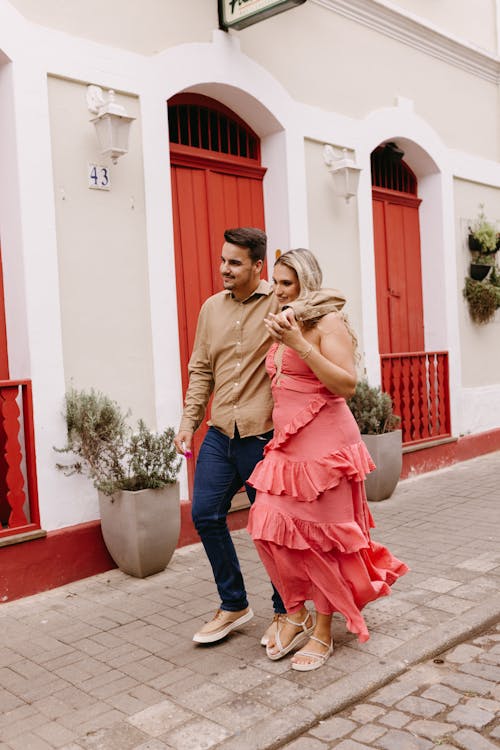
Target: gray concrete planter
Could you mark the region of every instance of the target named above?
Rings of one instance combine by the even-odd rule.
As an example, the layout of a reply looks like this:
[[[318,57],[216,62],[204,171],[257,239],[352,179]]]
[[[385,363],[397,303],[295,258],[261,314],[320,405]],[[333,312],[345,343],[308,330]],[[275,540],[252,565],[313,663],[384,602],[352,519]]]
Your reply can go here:
[[[361,436],[377,468],[366,477],[365,484],[367,499],[371,501],[379,501],[389,498],[397,485],[402,470],[402,430],[396,430],[391,432],[375,435],[362,434]]]
[[[142,578],[164,570],[171,558],[178,542],[180,530],[180,515],[179,484],[175,483],[160,489],[144,490],[135,492],[125,491],[109,496],[99,492],[99,500],[102,533],[107,549],[120,570],[130,575]]]

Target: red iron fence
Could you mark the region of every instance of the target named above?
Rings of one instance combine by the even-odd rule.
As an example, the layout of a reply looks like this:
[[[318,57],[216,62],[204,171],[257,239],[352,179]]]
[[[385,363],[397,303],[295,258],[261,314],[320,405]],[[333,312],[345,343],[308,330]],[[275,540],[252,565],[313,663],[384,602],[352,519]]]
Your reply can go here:
[[[40,529],[37,488],[34,440],[33,415],[31,381],[25,380],[0,380],[0,539],[22,533]]]
[[[381,355],[382,388],[392,397],[394,412],[401,417],[401,424],[404,445],[411,445],[451,436],[448,361],[448,352],[437,351]]]

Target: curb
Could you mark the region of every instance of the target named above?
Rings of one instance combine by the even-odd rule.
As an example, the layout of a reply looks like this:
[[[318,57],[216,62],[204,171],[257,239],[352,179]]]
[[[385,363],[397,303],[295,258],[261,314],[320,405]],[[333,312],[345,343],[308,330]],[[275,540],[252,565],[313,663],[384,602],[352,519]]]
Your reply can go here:
[[[244,731],[217,746],[223,750],[271,750],[276,750],[309,730],[319,722],[361,700],[403,674],[418,663],[431,658],[476,635],[500,620],[500,594],[488,601],[450,621],[438,625],[432,632],[421,635],[393,651],[388,659],[380,659],[366,666],[320,690],[317,694],[285,709],[270,719]]]

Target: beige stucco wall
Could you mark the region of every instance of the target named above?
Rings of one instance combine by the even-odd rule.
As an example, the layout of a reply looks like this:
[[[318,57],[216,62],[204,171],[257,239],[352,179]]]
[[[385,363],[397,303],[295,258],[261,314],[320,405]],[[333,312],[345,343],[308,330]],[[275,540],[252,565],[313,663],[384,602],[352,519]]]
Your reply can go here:
[[[154,54],[179,43],[210,41],[212,29],[218,28],[217,0],[139,0],[60,0],[9,0],[10,4],[28,19],[38,24],[101,43],[147,55]]]
[[[323,155],[324,144],[306,140],[305,145],[307,191],[307,204],[310,244],[310,248],[318,258],[322,269],[325,286],[338,288],[346,297],[347,301],[345,310],[359,340],[359,351],[362,356],[363,344],[361,337],[361,318],[360,269],[358,226],[356,200],[352,200],[347,204],[344,199],[334,194],[332,178],[325,166]]]
[[[391,0],[392,4],[399,7],[403,11],[407,11],[441,29],[445,29],[451,34],[492,52],[496,52],[496,21],[495,0],[438,0]]]
[[[360,118],[381,107],[393,106],[398,95],[415,101],[415,111],[433,127],[449,147],[497,160],[500,155],[498,117],[498,89],[496,85],[340,15],[328,8],[312,2],[307,3],[240,31],[230,31],[240,40],[242,50],[276,77],[297,101],[317,106],[325,110]],[[17,9],[34,22],[106,44],[150,55],[182,43],[211,41],[212,31],[218,27],[217,0],[144,0],[140,4],[133,0],[86,0],[67,0],[63,4],[56,0],[9,0]],[[403,11],[417,14],[458,37],[494,52],[496,29],[494,0],[445,0],[439,3],[416,0],[400,0],[399,5]]]
[[[500,310],[496,313],[494,321],[484,325],[477,325],[472,322],[469,315],[466,302],[461,295],[470,262],[470,254],[467,243],[467,226],[479,213],[479,204],[484,204],[484,211],[489,220],[497,222],[500,229],[500,190],[479,184],[457,179],[454,182],[454,189],[456,212],[457,254],[457,285],[459,324],[461,342],[462,386],[468,387],[492,385],[500,383]]]
[[[293,10],[244,30],[239,34],[242,50],[270,71],[298,101],[357,118],[364,117],[374,110],[394,105],[396,96],[403,96],[414,101],[416,114],[422,116],[437,132],[448,146],[493,159],[498,159],[497,89],[495,85],[339,15],[322,6],[307,3]]]
[[[137,120],[132,124],[129,153],[121,158],[116,166],[99,155],[94,127],[89,121],[92,116],[87,107],[85,84],[49,77],[48,85],[54,181],[64,363],[66,386],[100,389],[131,410],[135,418],[141,417],[154,427],[154,397],[149,297],[147,271],[145,215],[139,101],[133,97],[117,95],[117,99]],[[111,176],[110,192],[88,189],[87,162],[108,165]]]

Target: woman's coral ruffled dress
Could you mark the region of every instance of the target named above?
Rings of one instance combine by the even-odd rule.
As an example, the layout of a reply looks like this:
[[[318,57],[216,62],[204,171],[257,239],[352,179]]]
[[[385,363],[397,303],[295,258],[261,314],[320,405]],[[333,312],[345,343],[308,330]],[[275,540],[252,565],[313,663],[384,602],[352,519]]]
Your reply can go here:
[[[390,585],[408,570],[407,566],[392,555],[387,548],[371,540],[369,529],[375,526],[365,498],[364,478],[375,466],[362,440],[356,423],[344,399],[329,392],[294,350],[274,344],[269,351],[265,365],[272,379],[274,436],[265,449],[265,457],[256,467],[248,482],[257,489],[257,497],[250,511],[248,529],[271,579],[281,595],[288,612],[299,610],[305,600],[312,600],[318,612],[327,614],[338,611],[345,617],[349,629],[362,643],[370,638],[361,610],[368,602],[390,593]],[[278,374],[276,363],[282,357]]]

